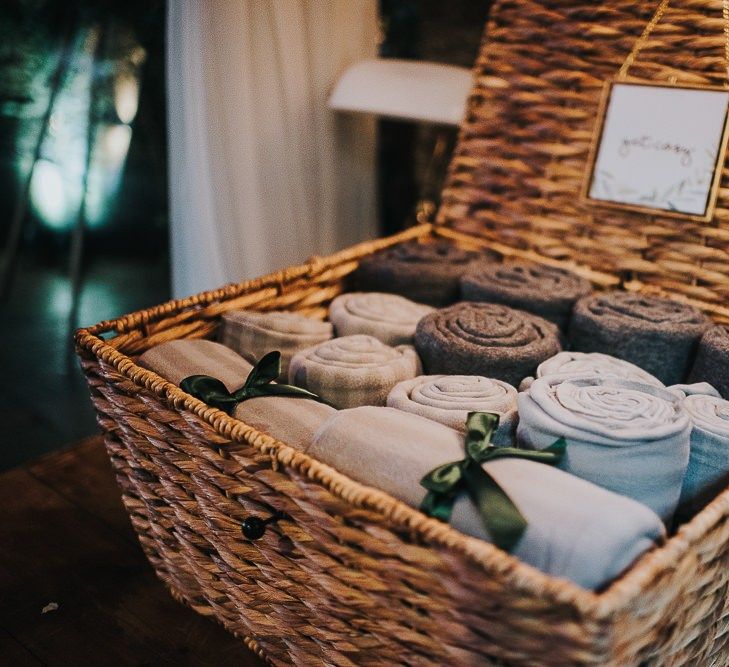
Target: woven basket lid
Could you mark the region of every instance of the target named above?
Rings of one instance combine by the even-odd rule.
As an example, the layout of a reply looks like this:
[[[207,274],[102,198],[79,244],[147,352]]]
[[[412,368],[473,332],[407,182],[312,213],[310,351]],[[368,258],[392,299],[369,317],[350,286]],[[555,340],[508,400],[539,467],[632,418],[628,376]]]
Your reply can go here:
[[[600,3],[569,0],[500,0],[494,5],[475,67],[475,82],[445,186],[437,224],[551,258],[590,267],[652,290],[706,303],[720,316],[729,304],[729,191],[726,165],[723,170],[717,203],[712,221],[700,222],[635,212],[588,207],[579,201],[604,82],[613,80],[658,5],[657,1],[612,0]],[[727,79],[724,56],[722,0],[673,0],[630,70],[631,79],[723,86]]]

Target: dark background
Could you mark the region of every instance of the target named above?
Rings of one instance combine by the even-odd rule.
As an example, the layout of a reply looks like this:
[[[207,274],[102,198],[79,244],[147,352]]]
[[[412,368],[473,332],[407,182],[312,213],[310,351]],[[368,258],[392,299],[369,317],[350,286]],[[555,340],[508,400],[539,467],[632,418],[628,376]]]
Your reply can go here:
[[[3,381],[0,385],[0,469],[10,468],[37,455],[70,444],[95,431],[94,417],[70,342],[73,329],[169,299],[165,81],[165,3],[161,0],[135,0],[70,2],[57,0],[4,0],[0,5],[0,363]],[[470,66],[475,58],[490,3],[477,0],[381,0],[382,55]],[[409,123],[381,121],[379,136],[379,179],[382,233],[392,233],[411,221],[435,140],[435,129]],[[447,131],[448,146],[453,144],[455,131]],[[26,181],[34,164],[29,192]]]

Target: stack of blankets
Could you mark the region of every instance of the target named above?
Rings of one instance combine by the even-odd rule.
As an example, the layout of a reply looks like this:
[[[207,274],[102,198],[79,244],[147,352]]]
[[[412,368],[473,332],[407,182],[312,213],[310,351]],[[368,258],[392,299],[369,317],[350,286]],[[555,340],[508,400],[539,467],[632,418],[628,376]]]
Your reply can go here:
[[[729,331],[690,305],[662,298],[617,291],[593,293],[589,282],[563,269],[520,262],[497,262],[493,255],[463,250],[452,245],[407,243],[362,261],[353,281],[360,291],[345,293],[332,301],[327,322],[293,313],[232,311],[222,317],[218,340],[180,340],[157,345],[141,355],[138,363],[178,385],[191,376],[206,375],[219,379],[231,393],[245,384],[258,360],[271,351],[281,351],[281,370],[274,384],[293,385],[314,393],[318,400],[266,391],[235,404],[231,415],[254,428],[418,509],[427,494],[422,479],[441,465],[463,458],[469,414],[485,412],[499,416],[491,445],[539,453],[563,438],[567,449],[555,467],[509,455],[480,464],[522,513],[527,525],[512,554],[551,575],[565,578],[591,590],[605,587],[682,522],[690,519],[729,484]],[[454,503],[449,524],[467,535],[493,542],[469,494],[459,494]]]

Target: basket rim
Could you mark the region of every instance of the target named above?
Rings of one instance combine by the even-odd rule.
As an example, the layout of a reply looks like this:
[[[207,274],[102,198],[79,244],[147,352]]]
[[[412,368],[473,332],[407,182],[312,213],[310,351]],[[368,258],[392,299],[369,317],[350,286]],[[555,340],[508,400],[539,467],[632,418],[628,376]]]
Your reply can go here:
[[[228,440],[251,447],[270,457],[274,462],[291,468],[353,506],[375,512],[400,529],[414,532],[427,544],[457,551],[473,563],[491,573],[498,573],[508,585],[532,595],[549,598],[554,603],[571,605],[582,614],[598,620],[614,615],[632,604],[661,572],[674,569],[678,563],[703,536],[729,514],[729,487],[666,541],[643,555],[617,579],[599,593],[581,587],[571,581],[548,575],[485,541],[468,536],[440,521],[429,517],[384,492],[356,481],[308,455],[193,397],[157,374],[136,364],[132,359],[102,337],[103,333],[127,334],[141,328],[140,337],[146,337],[148,325],[176,313],[188,312],[202,316],[206,309],[243,295],[274,288],[277,294],[283,293],[286,284],[298,279],[317,277],[332,267],[408,240],[435,236],[477,245],[494,247],[489,241],[427,224],[423,224],[387,238],[362,243],[324,258],[315,257],[303,264],[256,279],[228,285],[190,297],[175,300],[76,330],[74,337],[78,353],[85,352],[115,369],[120,375],[151,392],[173,408],[190,412]],[[595,282],[615,284],[615,277],[583,268]],[[535,254],[504,247],[510,255]],[[632,285],[625,288],[641,291],[643,287]]]

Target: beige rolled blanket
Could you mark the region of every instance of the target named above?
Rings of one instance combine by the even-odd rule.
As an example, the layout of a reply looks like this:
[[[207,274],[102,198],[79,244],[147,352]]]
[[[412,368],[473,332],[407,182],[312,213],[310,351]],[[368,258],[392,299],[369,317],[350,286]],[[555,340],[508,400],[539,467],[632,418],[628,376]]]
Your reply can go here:
[[[372,336],[362,335],[353,335],[334,339],[303,351],[293,357],[289,370],[289,382],[313,392],[338,409],[369,405],[384,406],[389,392],[394,385],[403,380],[415,377],[422,371],[420,361],[413,347],[404,345],[395,347],[388,346]]]
[[[185,378],[195,375],[206,375],[222,380],[229,392],[233,392],[244,384],[253,367],[250,363],[224,345],[206,340],[177,340],[157,345],[140,356],[138,364],[155,372],[172,383],[179,385]],[[337,411],[330,406],[310,399],[281,396],[264,396],[248,399],[238,404],[232,412],[232,416],[284,443],[299,449],[304,449],[309,445],[316,429]]]
[[[514,387],[505,382],[480,376],[450,375],[423,375],[397,384],[388,395],[387,406],[419,415],[460,431],[464,431],[468,412],[489,412],[499,415],[499,426],[494,436],[494,444],[501,446],[510,446],[514,443],[517,418],[517,392]]]
[[[281,374],[278,379],[286,383],[288,376],[288,366],[293,355],[302,350],[333,338],[333,328],[331,323],[310,318],[297,313],[280,311],[262,312],[235,310],[223,314],[219,337],[219,341],[239,354],[251,363],[255,363],[267,353],[275,350],[281,352]]]
[[[644,506],[547,465],[521,459],[506,458],[487,462],[482,466],[506,493],[527,521],[527,527],[512,554],[548,574],[568,579],[586,588],[599,588],[621,573],[666,534],[657,516]],[[464,434],[417,415],[388,408],[363,407],[339,412],[322,425],[307,453],[361,483],[379,489],[418,509],[426,494],[420,480],[438,466],[464,458]],[[468,494],[461,494],[456,500],[450,520],[452,526],[468,535],[491,541],[478,510]]]
[[[398,295],[378,292],[355,292],[341,295],[335,298],[329,307],[329,319],[334,326],[337,336],[344,336],[360,334],[370,335],[391,346],[406,344],[412,344],[417,322],[427,314],[433,311],[432,307],[416,303]]]

